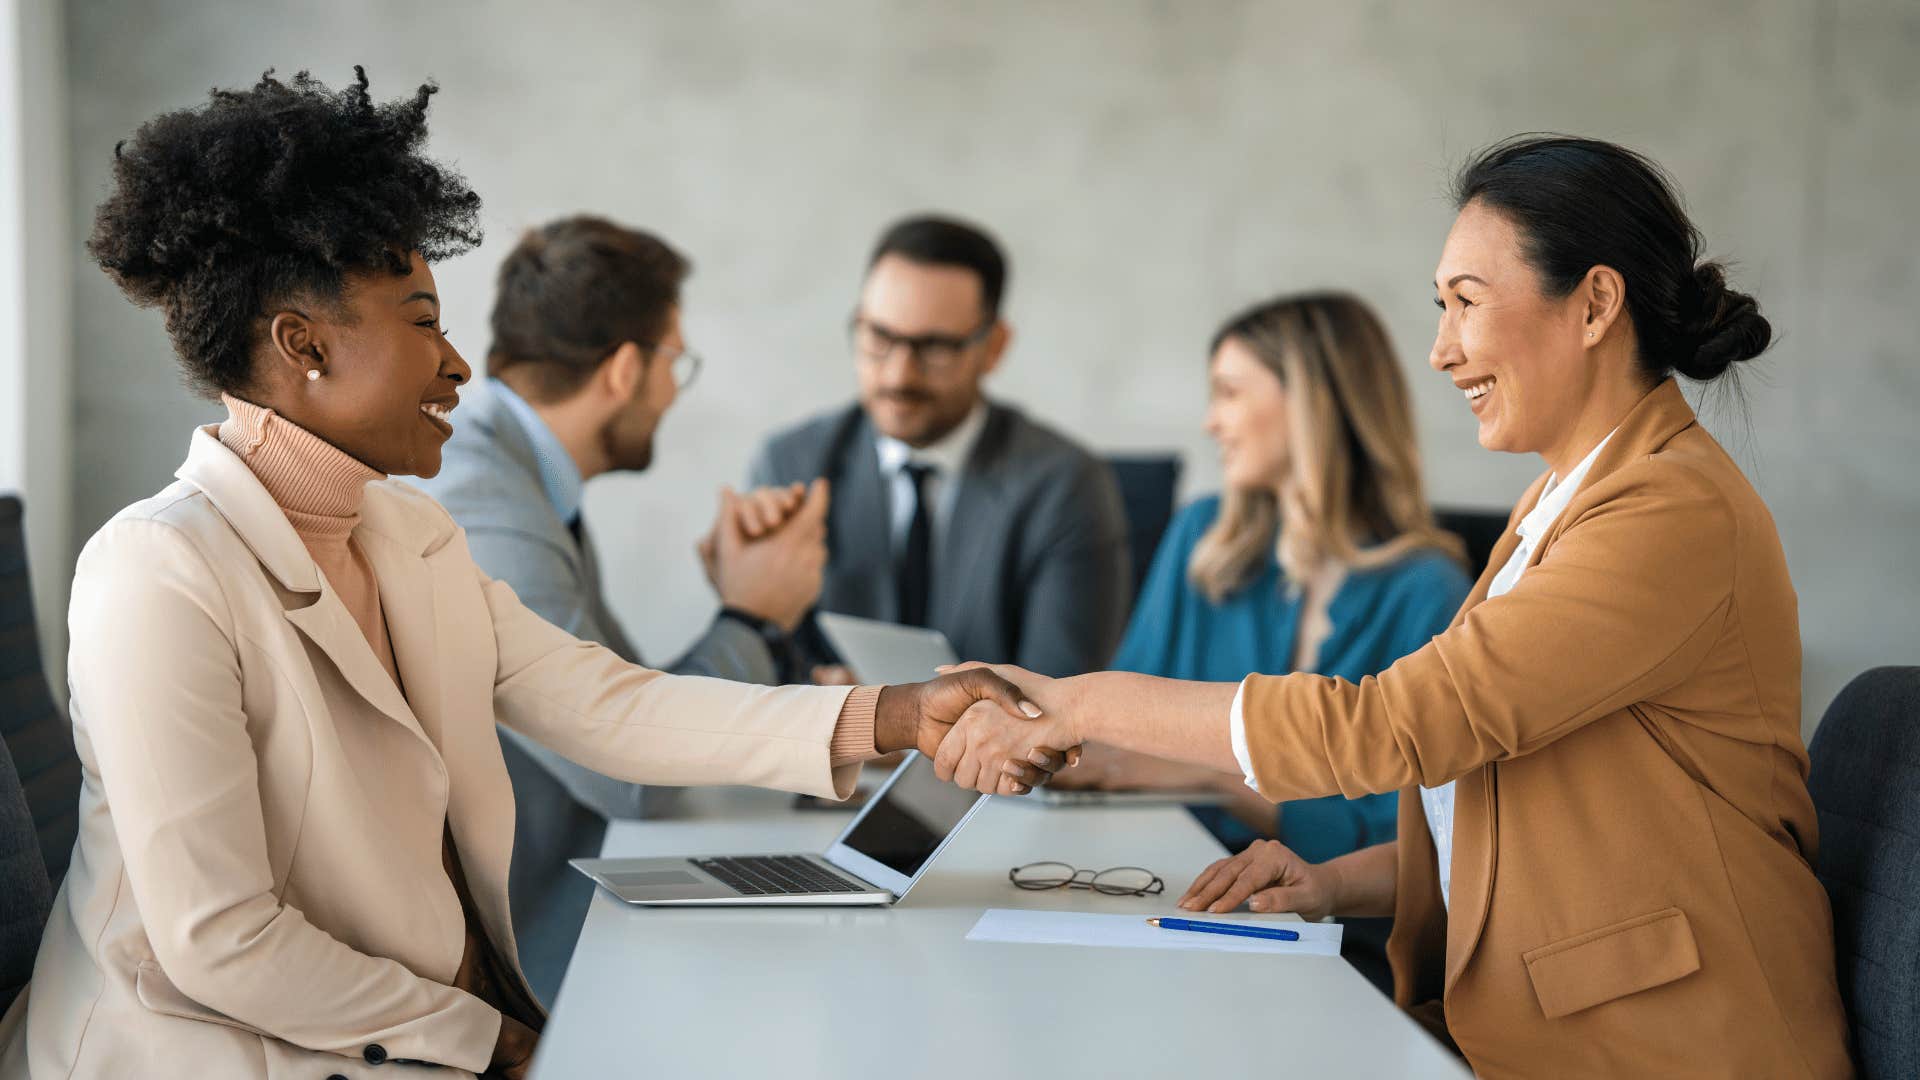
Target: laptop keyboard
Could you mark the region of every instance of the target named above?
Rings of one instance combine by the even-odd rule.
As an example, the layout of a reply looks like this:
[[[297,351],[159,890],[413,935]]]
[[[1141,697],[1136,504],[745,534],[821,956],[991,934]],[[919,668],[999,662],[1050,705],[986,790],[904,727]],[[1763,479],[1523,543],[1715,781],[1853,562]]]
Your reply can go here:
[[[689,859],[692,864],[746,896],[866,892],[871,890],[840,877],[811,860],[800,855],[701,858]]]

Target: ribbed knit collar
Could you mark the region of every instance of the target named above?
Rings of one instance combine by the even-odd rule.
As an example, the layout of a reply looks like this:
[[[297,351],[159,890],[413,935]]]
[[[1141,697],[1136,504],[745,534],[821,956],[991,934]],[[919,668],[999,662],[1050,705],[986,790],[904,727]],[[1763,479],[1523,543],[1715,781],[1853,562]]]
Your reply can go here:
[[[217,431],[221,443],[243,460],[305,539],[345,539],[358,523],[366,484],[384,478],[382,474],[272,411],[223,393],[222,400],[230,414]]]

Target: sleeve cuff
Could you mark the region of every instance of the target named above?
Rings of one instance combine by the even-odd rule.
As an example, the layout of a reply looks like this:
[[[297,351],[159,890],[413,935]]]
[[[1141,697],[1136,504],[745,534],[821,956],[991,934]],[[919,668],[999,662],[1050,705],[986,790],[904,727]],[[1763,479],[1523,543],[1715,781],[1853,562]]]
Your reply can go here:
[[[1247,682],[1243,679],[1233,700],[1230,713],[1230,733],[1233,752],[1248,787],[1258,792],[1259,788],[1252,763],[1245,730],[1244,703]]]
[[[882,688],[878,686],[859,686],[852,690],[845,699],[830,742],[830,765],[835,768],[868,760],[877,756],[874,731],[878,698]]]

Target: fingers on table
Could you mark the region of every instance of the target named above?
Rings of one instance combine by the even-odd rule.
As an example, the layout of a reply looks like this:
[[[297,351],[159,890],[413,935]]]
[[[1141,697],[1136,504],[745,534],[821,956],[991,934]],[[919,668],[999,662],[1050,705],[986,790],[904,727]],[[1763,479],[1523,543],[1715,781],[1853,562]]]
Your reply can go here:
[[[1255,892],[1246,902],[1251,910],[1264,913],[1283,912],[1298,912],[1301,907],[1300,898],[1295,896],[1295,889],[1291,886],[1277,886]]]
[[[1249,863],[1240,869],[1232,882],[1221,896],[1207,907],[1210,913],[1222,913],[1232,911],[1244,903],[1255,893],[1273,884],[1271,876],[1264,868]]]
[[[1195,879],[1180,899],[1178,905],[1183,908],[1204,906],[1220,894],[1229,878],[1223,875],[1235,861],[1235,857],[1230,856],[1215,861],[1204,869]]]

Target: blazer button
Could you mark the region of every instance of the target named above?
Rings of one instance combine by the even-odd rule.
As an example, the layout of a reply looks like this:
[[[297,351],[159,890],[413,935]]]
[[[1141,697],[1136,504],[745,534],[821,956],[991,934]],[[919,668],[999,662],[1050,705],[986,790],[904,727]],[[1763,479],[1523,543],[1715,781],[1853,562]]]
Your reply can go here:
[[[369,1044],[363,1051],[364,1060],[371,1065],[379,1066],[388,1060],[388,1052],[380,1044]]]

